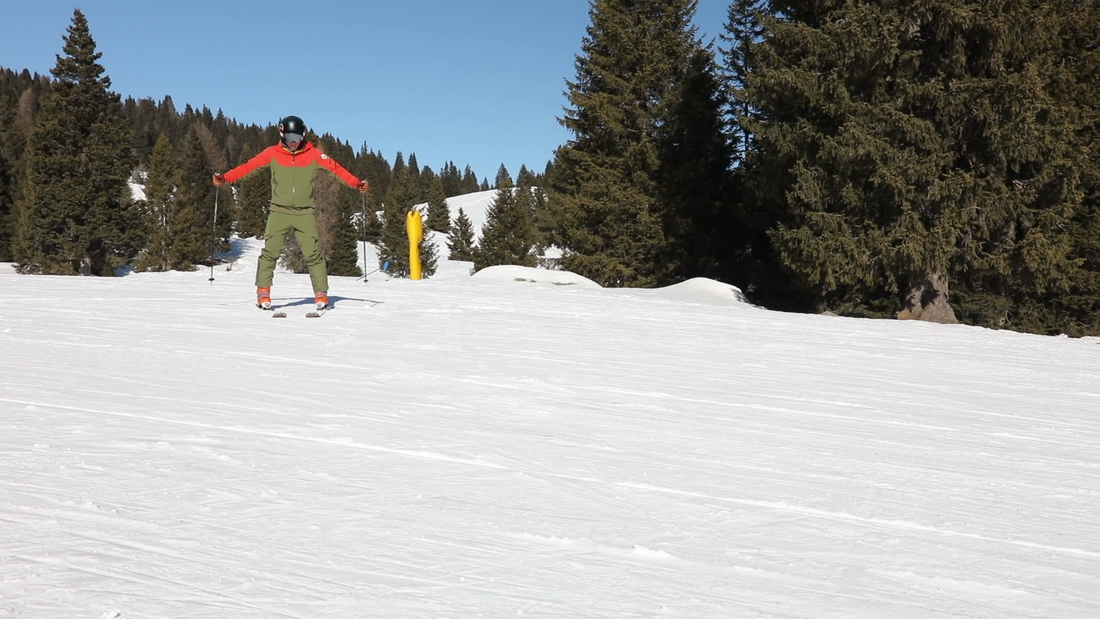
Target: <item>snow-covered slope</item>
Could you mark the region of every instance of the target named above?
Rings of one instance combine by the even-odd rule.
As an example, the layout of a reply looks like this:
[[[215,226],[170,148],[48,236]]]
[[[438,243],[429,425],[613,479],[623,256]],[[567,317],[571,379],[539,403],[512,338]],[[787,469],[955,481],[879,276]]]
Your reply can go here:
[[[458,215],[461,208],[472,224],[475,239],[480,239],[481,232],[486,220],[486,212],[494,201],[497,190],[488,190],[451,197],[446,200],[453,221]],[[426,210],[426,203],[418,206],[422,211]]]
[[[336,309],[317,321],[303,318],[310,292],[307,276],[277,273],[273,293],[291,317],[276,321],[250,306],[256,246],[245,242],[231,271],[131,275],[113,279],[19,276],[0,270],[0,616],[25,619],[120,618],[243,619],[545,617],[549,618],[1092,619],[1100,614],[1100,351],[1095,340],[1047,338],[963,327],[776,313],[735,301],[738,293],[714,282],[698,281],[659,291],[603,290],[569,274],[497,268],[469,277],[467,264],[444,263],[437,278],[422,281],[332,278]]]
[[[475,242],[479,242],[483,227],[486,221],[486,213],[495,200],[497,190],[488,190],[451,197],[446,200],[452,221],[458,217],[460,209],[464,212],[471,223],[474,232]],[[428,231],[428,241],[432,243],[436,250],[436,255],[445,260],[450,253],[447,247],[449,235]],[[559,248],[554,247],[546,249],[545,256],[552,258],[560,258],[561,252]],[[412,207],[427,215],[427,204],[423,203]]]

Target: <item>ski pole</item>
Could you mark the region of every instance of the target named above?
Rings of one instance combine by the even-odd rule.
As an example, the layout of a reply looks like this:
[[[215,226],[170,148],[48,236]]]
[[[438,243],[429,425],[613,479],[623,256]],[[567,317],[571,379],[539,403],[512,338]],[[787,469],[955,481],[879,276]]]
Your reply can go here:
[[[215,197],[214,214],[212,226],[211,245],[211,259],[210,272],[211,270],[209,281],[212,282],[215,280],[214,275],[214,266],[216,237],[216,223],[218,212],[218,208],[219,188],[215,187]]]
[[[379,268],[364,274],[362,278],[363,278],[365,283],[367,283],[367,276],[368,276],[379,271],[384,271],[388,270],[389,265],[389,261],[385,261]]]
[[[362,272],[364,273],[363,277],[365,284],[367,274],[366,270],[367,266],[366,251],[366,234],[367,226],[366,195],[365,191],[362,195],[361,241],[362,247],[361,254],[363,262]]]

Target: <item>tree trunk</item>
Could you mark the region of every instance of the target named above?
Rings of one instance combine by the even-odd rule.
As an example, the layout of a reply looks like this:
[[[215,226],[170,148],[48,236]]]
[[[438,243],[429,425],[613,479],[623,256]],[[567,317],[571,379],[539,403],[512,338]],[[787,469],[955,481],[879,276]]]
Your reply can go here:
[[[958,324],[957,320],[953,310],[948,301],[948,280],[946,275],[938,273],[930,273],[915,281],[911,287],[904,301],[903,309],[897,313],[897,318],[901,320],[919,320],[947,324]]]

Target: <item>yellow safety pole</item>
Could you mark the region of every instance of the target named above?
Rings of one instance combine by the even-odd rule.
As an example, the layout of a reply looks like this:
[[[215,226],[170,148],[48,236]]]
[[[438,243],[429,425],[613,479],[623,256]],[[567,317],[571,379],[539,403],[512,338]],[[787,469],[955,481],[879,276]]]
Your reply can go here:
[[[410,250],[409,254],[410,260],[410,279],[415,280],[421,280],[421,267],[419,245],[423,238],[422,218],[418,210],[411,210],[407,212],[406,225]]]

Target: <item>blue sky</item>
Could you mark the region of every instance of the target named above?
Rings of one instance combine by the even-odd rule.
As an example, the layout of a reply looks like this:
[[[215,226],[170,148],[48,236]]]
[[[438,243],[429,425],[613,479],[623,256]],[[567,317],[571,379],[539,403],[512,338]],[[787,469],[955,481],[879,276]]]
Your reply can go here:
[[[86,16],[114,90],[125,96],[161,98],[170,94],[177,105],[208,106],[244,123],[269,124],[288,114],[300,115],[312,129],[337,135],[357,148],[363,144],[392,161],[398,150],[437,170],[447,161],[472,166],[479,177],[492,179],[502,162],[514,176],[521,164],[540,172],[556,148],[570,137],[555,119],[563,115],[565,80],[575,77],[573,62],[588,23],[588,0],[464,0],[421,0],[309,3],[278,0],[229,2],[201,0],[184,3],[119,0],[81,0],[79,6]],[[53,67],[74,8],[73,0],[34,0],[7,14],[0,43],[0,66],[46,74]],[[696,23],[709,40],[722,32],[728,0],[700,0]]]

